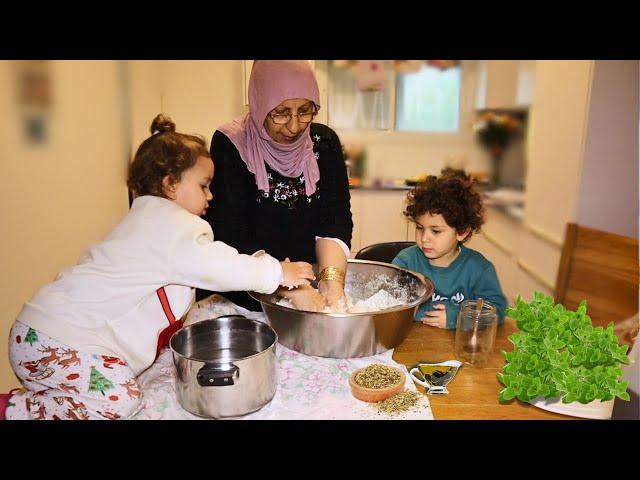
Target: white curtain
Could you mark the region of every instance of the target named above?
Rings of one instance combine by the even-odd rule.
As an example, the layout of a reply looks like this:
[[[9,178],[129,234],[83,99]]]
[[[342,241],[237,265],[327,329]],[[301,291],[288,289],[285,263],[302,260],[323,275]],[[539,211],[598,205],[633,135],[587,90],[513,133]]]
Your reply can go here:
[[[329,62],[329,98],[328,123],[333,128],[340,128],[377,129],[384,130],[392,128],[392,114],[390,106],[391,98],[395,80],[395,74],[389,65],[385,65],[385,72],[387,80],[385,89],[380,91],[361,91],[357,89],[355,75],[353,69],[334,67],[333,62]]]

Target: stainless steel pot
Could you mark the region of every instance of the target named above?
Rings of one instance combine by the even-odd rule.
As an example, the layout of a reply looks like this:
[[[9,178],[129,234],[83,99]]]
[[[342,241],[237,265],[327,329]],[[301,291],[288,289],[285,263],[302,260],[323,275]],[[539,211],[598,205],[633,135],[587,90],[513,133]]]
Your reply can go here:
[[[182,407],[196,415],[215,418],[244,415],[259,409],[269,402],[275,394],[277,382],[276,371],[276,344],[279,338],[274,330],[265,323],[247,318],[241,315],[228,315],[191,324],[178,331],[171,337],[170,344],[177,373],[176,380],[177,399]]]
[[[309,355],[336,358],[352,358],[376,355],[399,345],[406,337],[411,327],[416,308],[430,298],[434,290],[433,282],[421,274],[386,263],[360,260],[349,260],[345,283],[345,290],[354,301],[365,300],[383,288],[397,298],[402,299],[403,305],[375,312],[357,313],[321,313],[298,310],[275,304],[281,299],[277,294],[262,294],[250,291],[250,295],[261,303],[263,310],[279,337],[279,343],[291,349]]]

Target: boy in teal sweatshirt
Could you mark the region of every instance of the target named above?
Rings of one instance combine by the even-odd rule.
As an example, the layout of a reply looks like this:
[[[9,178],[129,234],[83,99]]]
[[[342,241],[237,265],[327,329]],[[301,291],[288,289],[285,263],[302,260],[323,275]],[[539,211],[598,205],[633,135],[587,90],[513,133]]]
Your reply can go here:
[[[417,309],[415,318],[425,324],[441,328],[454,329],[461,301],[481,298],[496,306],[499,324],[503,323],[507,302],[499,283],[493,264],[477,251],[467,248],[462,244],[471,238],[473,232],[478,232],[485,219],[481,196],[473,186],[473,182],[464,172],[445,168],[440,177],[429,176],[424,184],[409,192],[404,215],[415,223],[416,245],[403,250],[393,259],[393,263],[403,268],[421,273],[433,281],[435,288],[432,298]]]

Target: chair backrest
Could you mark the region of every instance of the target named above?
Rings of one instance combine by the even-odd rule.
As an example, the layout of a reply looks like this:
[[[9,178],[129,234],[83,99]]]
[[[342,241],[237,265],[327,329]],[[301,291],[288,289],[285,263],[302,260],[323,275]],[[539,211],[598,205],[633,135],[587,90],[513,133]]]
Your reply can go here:
[[[639,265],[638,260],[638,239],[568,223],[556,284],[555,302],[563,304],[568,309],[575,310],[583,298],[587,301],[587,313],[591,318],[594,326],[605,326],[611,321],[618,322],[634,315],[638,310]]]
[[[402,250],[408,247],[415,245],[415,242],[403,241],[399,241],[395,242],[388,242],[373,244],[360,249],[356,254],[355,259],[375,261],[391,263],[394,257]]]

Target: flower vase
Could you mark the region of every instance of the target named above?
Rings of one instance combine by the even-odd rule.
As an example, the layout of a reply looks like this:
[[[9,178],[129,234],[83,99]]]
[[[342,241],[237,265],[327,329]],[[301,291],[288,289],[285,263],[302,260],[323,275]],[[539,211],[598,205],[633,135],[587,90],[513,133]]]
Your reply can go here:
[[[502,158],[503,158],[502,154],[495,154],[491,156],[492,160],[490,182],[490,186],[491,190],[499,188],[501,180],[501,170]]]

